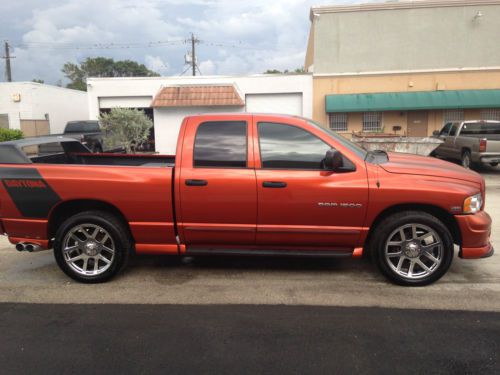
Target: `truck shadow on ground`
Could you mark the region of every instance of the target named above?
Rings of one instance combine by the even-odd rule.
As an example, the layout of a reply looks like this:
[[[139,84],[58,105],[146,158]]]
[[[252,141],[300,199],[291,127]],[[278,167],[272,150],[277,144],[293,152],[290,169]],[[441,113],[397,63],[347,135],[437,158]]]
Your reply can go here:
[[[333,258],[317,258],[277,256],[273,257],[269,256],[221,256],[217,255],[211,256],[201,256],[180,258],[175,256],[146,256],[135,256],[130,259],[129,266],[130,270],[137,269],[158,268],[181,269],[196,269],[208,271],[277,271],[335,271],[342,272],[357,271],[361,270],[376,273],[375,266],[367,259]]]

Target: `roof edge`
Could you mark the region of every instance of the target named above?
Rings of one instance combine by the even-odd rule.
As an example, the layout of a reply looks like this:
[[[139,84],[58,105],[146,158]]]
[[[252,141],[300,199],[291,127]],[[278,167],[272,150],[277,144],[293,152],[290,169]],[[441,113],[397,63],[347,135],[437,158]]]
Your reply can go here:
[[[349,5],[329,5],[311,6],[309,19],[312,21],[315,14],[317,14],[351,12],[370,11],[385,10],[410,9],[428,8],[449,7],[480,6],[483,5],[500,5],[500,0],[417,0],[413,1],[393,1],[369,3],[364,3]]]

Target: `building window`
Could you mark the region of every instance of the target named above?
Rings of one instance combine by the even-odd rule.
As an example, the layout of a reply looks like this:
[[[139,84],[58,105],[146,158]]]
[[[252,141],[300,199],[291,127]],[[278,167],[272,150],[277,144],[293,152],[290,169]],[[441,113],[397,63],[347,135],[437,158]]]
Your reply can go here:
[[[464,121],[464,110],[462,109],[455,109],[451,110],[445,110],[443,114],[443,124],[445,124],[449,122],[459,122]]]
[[[482,120],[491,120],[500,121],[500,109],[496,108],[497,109],[482,109],[480,113],[480,116]]]
[[[330,113],[329,116],[329,125],[330,129],[336,132],[346,132],[348,131],[347,118],[347,113]]]
[[[382,113],[380,112],[367,112],[363,113],[363,121],[362,130],[366,132],[377,132],[381,130],[382,117]]]

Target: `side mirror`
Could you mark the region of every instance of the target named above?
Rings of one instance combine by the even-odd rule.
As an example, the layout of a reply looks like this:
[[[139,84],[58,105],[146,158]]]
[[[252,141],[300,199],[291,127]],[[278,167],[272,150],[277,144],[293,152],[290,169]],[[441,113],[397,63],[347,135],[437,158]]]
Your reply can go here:
[[[325,157],[323,160],[323,165],[324,169],[333,171],[337,170],[343,166],[343,160],[342,156],[340,152],[334,149],[331,149],[326,152]]]
[[[440,135],[440,131],[438,130],[434,130],[436,131],[433,131],[432,135],[435,137],[441,136]]]

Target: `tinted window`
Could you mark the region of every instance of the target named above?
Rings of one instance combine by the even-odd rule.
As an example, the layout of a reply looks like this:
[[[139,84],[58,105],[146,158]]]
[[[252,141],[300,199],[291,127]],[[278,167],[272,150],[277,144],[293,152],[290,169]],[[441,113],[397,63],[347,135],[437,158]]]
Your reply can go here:
[[[451,127],[452,123],[447,123],[443,128],[440,133],[440,135],[448,135],[449,131]]]
[[[453,124],[450,131],[449,135],[451,136],[455,136],[457,132],[458,126],[458,124]]]
[[[224,122],[206,122],[201,124],[198,128],[196,135],[194,149],[194,167],[216,167],[245,168],[247,164],[247,126],[245,121],[226,121]]]
[[[465,123],[462,128],[461,135],[481,135],[496,134],[500,134],[500,123]]]
[[[259,123],[258,125],[261,159],[263,168],[304,169],[322,169],[322,161],[327,150],[331,149],[331,147],[315,136],[308,132],[297,127],[275,123]]]
[[[66,133],[85,132],[99,132],[100,130],[98,122],[69,122],[66,127],[65,130]]]

